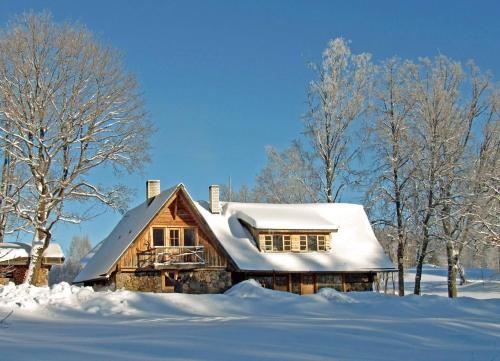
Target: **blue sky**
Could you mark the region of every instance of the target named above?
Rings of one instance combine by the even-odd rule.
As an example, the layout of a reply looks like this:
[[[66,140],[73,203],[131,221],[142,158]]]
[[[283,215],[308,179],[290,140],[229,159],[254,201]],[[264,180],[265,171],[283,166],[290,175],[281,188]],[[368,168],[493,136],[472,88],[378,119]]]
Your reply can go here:
[[[127,68],[136,74],[141,83],[148,111],[158,130],[153,139],[153,161],[145,167],[144,174],[125,177],[119,180],[137,190],[131,207],[144,200],[144,179],[161,179],[162,189],[179,182],[184,182],[195,199],[206,199],[209,184],[226,182],[230,174],[235,187],[244,183],[252,185],[256,175],[266,162],[264,146],[273,144],[281,149],[300,134],[306,86],[312,75],[305,64],[309,61],[318,61],[329,39],[341,36],[351,40],[353,52],[370,52],[376,62],[394,55],[414,59],[420,56],[433,56],[439,53],[464,61],[472,58],[482,68],[500,75],[500,27],[499,23],[500,5],[498,1],[195,1],[26,1],[0,0],[0,26],[4,26],[10,17],[30,9],[51,11],[56,21],[76,20],[84,24],[104,42],[119,48],[123,53]],[[62,226],[56,230],[55,239],[65,246],[73,234],[88,233],[94,244],[107,235],[120,217],[117,213],[108,212],[81,225]]]

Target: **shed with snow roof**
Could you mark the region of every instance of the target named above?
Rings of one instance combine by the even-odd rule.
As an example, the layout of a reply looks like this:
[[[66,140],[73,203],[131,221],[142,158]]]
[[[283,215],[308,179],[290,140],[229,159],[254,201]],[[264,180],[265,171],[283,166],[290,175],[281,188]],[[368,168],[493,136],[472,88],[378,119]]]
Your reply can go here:
[[[1,242],[0,245],[0,284],[4,284],[11,282],[18,284],[23,282],[28,268],[29,259],[31,250],[31,246],[27,244],[18,242],[7,243]],[[38,286],[48,286],[48,273],[53,265],[61,265],[64,261],[64,254],[59,244],[51,242],[42,255],[42,266],[37,279],[35,280],[34,284]]]

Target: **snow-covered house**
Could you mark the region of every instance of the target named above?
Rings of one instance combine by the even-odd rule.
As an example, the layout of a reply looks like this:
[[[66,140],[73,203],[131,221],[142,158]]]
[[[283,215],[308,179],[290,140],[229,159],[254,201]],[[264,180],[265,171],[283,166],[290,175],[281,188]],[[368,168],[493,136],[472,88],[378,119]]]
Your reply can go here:
[[[304,294],[313,293],[324,287],[332,287],[342,291],[359,290],[371,290],[373,280],[377,272],[393,272],[394,268],[376,238],[362,206],[353,204],[264,204],[225,202],[219,201],[219,187],[214,185],[209,188],[209,202],[193,200],[182,183],[160,193],[160,181],[146,181],[146,201],[127,212],[105,240],[97,245],[82,261],[84,267],[73,283],[97,286],[111,286],[133,290],[163,292],[208,293],[221,292],[238,282],[252,277],[268,288]]]
[[[10,243],[0,243],[0,284],[4,284],[11,282],[18,284],[23,282],[28,268],[29,259],[31,251],[31,246],[25,243],[14,242]],[[51,242],[42,255],[42,267],[34,284],[38,286],[44,286],[48,285],[48,275],[49,271],[53,265],[61,265],[64,261],[64,254],[59,244]]]

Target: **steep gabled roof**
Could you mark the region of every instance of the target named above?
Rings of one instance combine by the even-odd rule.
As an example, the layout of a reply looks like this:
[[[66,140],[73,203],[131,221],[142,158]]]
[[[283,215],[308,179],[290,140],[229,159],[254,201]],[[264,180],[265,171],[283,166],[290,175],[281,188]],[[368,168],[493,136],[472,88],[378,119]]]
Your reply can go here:
[[[222,208],[221,214],[211,214],[206,203],[198,203],[199,212],[205,219],[222,245],[240,270],[251,271],[325,272],[379,271],[386,270],[393,270],[394,267],[374,235],[371,225],[362,206],[354,204],[261,204],[226,202],[221,202]],[[332,250],[327,252],[291,253],[293,252],[271,253],[260,252],[256,246],[251,234],[239,220],[243,220],[253,227],[263,229],[326,230],[335,229],[339,231],[331,234]]]
[[[127,212],[108,237],[98,244],[82,261],[84,268],[75,279],[75,283],[106,278],[120,257],[175,193],[182,188],[188,200],[213,234],[235,267],[244,271],[323,272],[341,272],[394,270],[394,267],[377,240],[362,205],[350,204],[261,204],[226,202],[221,202],[222,210],[221,214],[212,214],[208,209],[207,202],[194,202],[182,183],[162,192],[150,202],[146,202]],[[293,253],[267,253],[259,251],[251,234],[241,220],[255,228],[271,230],[276,229],[337,231],[331,234],[332,250],[327,252]]]
[[[84,259],[85,265],[81,272],[77,276],[73,282],[75,283],[106,278],[109,272],[113,266],[132,243],[179,188],[184,186],[180,184],[162,192],[151,201],[146,201],[126,213],[110,234],[91,251],[92,256],[87,255]]]

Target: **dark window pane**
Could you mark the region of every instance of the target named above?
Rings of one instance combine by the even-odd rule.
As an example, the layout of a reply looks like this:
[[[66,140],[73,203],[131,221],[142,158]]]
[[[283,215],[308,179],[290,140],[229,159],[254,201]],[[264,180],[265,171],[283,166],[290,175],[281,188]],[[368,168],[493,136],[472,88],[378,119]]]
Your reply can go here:
[[[309,251],[317,251],[317,236],[313,235],[309,235],[307,241],[307,246]]]
[[[164,245],[164,229],[160,228],[154,228],[153,231],[153,246],[156,247],[163,247]]]
[[[283,251],[283,236],[281,235],[274,235],[273,238],[273,251]]]
[[[188,247],[195,246],[196,246],[196,242],[195,229],[191,228],[187,228],[185,229],[184,230],[184,246]]]

